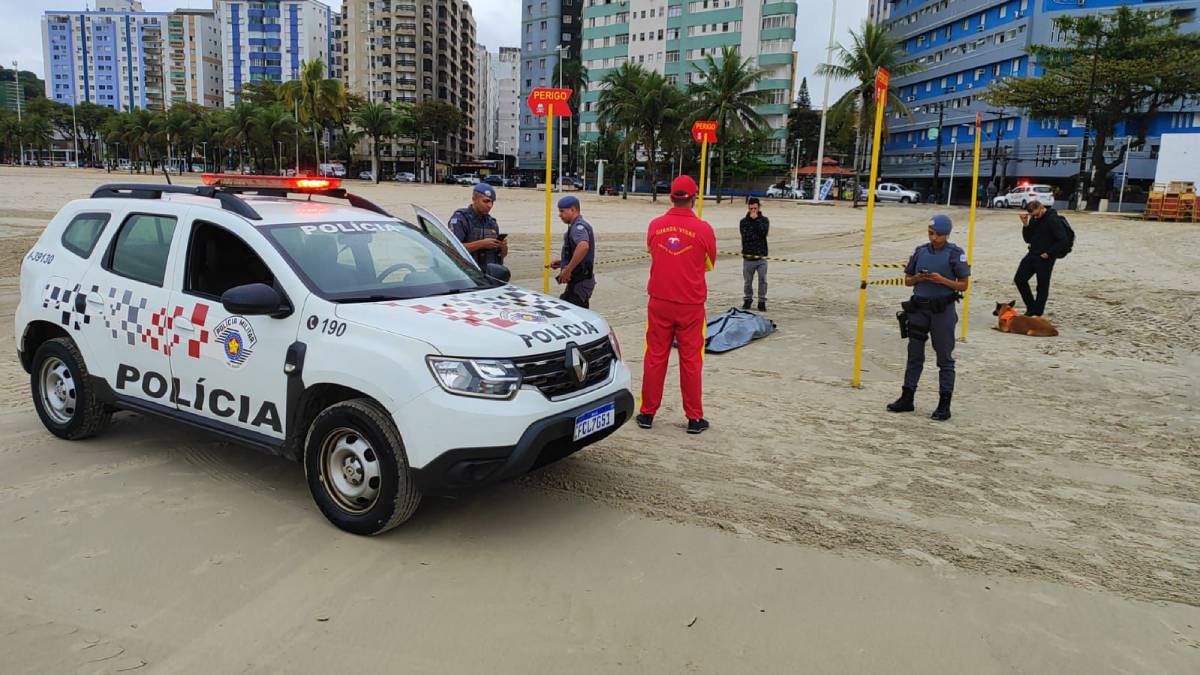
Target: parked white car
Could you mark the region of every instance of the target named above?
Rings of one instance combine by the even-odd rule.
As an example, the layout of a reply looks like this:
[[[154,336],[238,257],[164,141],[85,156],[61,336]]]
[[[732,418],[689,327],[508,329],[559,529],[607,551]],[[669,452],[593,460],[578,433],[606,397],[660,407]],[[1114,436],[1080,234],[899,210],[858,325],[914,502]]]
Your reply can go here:
[[[132,183],[100,186],[89,198],[70,202],[52,219],[22,264],[14,333],[19,360],[30,376],[33,404],[43,424],[53,435],[72,440],[99,434],[117,409],[163,416],[303,463],[312,499],[338,528],[357,534],[379,534],[409,519],[424,495],[460,492],[516,476],[567,456],[613,433],[634,414],[629,375],[615,335],[602,316],[506,282],[509,271],[497,264],[481,270],[447,228],[424,210],[411,223],[337,187],[335,179],[205,175],[203,186]],[[306,192],[322,199],[289,199],[282,194]]]
[[[876,186],[876,201],[893,201],[903,203],[920,203],[920,194],[913,190],[907,189],[900,185],[895,183],[882,183]]]
[[[767,188],[765,196],[769,198],[799,199],[803,198],[803,190],[794,190],[786,184],[781,186],[777,184],[773,184]]]
[[[456,183],[460,185],[473,186],[482,180],[478,176],[471,174],[462,174],[455,176]]]
[[[1031,201],[1040,201],[1047,205],[1053,205],[1054,200],[1053,187],[1049,185],[1039,184],[1017,186],[1007,194],[996,196],[993,201],[993,206],[1002,208],[1013,207],[1024,207]]]
[[[395,174],[395,180],[399,182],[415,182],[416,178],[415,174],[411,172],[399,172]]]

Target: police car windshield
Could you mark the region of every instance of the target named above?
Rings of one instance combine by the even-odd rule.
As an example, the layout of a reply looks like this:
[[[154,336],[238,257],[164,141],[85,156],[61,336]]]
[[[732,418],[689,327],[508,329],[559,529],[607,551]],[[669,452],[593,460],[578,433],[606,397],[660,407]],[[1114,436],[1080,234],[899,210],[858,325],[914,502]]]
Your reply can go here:
[[[318,295],[335,302],[368,302],[395,299],[409,299],[495,287],[499,282],[485,275],[455,251],[450,250],[410,224],[399,221],[304,223],[272,225],[263,228],[277,249],[286,257],[293,268]]]

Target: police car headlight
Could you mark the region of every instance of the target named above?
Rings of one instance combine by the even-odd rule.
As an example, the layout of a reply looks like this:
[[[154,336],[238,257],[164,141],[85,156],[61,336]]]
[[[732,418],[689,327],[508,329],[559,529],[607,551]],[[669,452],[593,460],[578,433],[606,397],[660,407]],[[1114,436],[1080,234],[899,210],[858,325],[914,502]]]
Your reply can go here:
[[[503,399],[511,398],[520,388],[522,376],[518,367],[510,361],[500,360],[450,358],[429,356],[427,362],[432,372],[442,388],[452,394],[486,398]]]
[[[616,358],[618,361],[622,360],[622,355],[620,345],[617,336],[611,327],[608,334],[608,337]]]

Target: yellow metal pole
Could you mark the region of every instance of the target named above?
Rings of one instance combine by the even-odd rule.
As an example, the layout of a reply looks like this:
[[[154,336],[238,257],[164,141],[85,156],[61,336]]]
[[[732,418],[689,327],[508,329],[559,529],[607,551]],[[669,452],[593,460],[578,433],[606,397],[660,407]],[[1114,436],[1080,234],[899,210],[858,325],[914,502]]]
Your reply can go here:
[[[706,175],[707,145],[708,145],[707,136],[705,136],[702,142],[702,150],[700,164],[700,183],[698,192],[697,213],[697,217],[702,217],[704,190]]]
[[[969,266],[973,264],[973,247],[975,231],[976,216],[980,157],[981,115],[977,112],[974,137],[974,152],[970,215],[969,220],[967,259]],[[970,293],[970,276],[967,282],[967,286],[964,296],[962,332],[961,337],[963,341],[967,341],[968,328]]]
[[[553,128],[553,103],[548,105],[545,158],[545,209],[543,279],[543,293],[549,293],[550,268],[552,195],[551,196],[552,178]]]
[[[877,82],[876,91],[876,103],[870,175],[860,282],[854,363],[852,386],[861,387],[860,379],[862,356],[863,330],[865,321],[866,295],[868,277],[871,236],[875,203],[875,192],[878,175],[878,161],[880,150],[881,131],[883,114],[887,101],[887,91],[886,86],[881,93]]]

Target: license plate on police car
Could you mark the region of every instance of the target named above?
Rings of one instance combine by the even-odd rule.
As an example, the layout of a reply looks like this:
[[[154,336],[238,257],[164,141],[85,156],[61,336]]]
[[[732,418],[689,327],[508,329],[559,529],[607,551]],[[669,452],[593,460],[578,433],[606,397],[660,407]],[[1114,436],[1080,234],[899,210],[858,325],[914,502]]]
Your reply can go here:
[[[575,418],[574,440],[577,441],[614,425],[615,421],[615,404],[611,402],[581,415]]]

